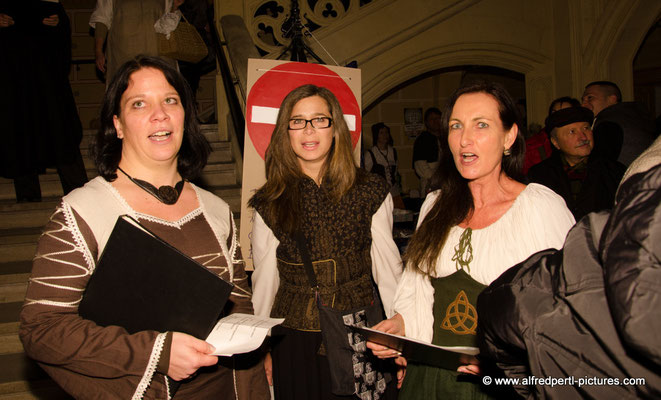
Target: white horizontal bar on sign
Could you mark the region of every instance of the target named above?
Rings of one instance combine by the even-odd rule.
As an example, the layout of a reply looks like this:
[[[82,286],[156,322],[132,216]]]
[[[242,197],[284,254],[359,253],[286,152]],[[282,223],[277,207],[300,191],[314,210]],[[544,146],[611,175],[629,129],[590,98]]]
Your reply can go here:
[[[257,106],[252,106],[252,113],[251,122],[254,123],[275,124],[277,121],[277,116],[280,108]],[[356,131],[356,115],[346,115],[345,113],[344,118],[350,131]]]
[[[354,115],[346,115],[345,113],[344,117],[345,121],[347,124],[349,130],[351,131],[355,131],[356,129],[356,116]]]
[[[256,106],[252,106],[252,115],[251,122],[255,123],[276,124],[279,108],[268,107]]]

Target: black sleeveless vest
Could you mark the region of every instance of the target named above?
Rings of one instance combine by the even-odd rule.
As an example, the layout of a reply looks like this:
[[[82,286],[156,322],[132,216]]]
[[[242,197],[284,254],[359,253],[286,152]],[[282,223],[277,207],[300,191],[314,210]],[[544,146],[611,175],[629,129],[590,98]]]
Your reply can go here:
[[[317,278],[323,303],[340,310],[349,310],[371,304],[373,297],[370,250],[372,241],[371,232],[372,217],[382,204],[388,192],[385,182],[377,176],[358,169],[356,184],[337,202],[331,199],[325,186],[318,187],[312,179],[304,178],[298,182],[301,195],[299,203],[293,212],[299,213],[299,224],[306,239]],[[284,232],[265,216],[265,203],[260,200],[259,191],[252,202],[255,209],[261,215],[280,243],[276,252],[280,283],[271,312],[271,318],[285,318],[284,326],[298,330],[315,331],[320,330],[317,306],[307,278],[300,254],[293,236]]]

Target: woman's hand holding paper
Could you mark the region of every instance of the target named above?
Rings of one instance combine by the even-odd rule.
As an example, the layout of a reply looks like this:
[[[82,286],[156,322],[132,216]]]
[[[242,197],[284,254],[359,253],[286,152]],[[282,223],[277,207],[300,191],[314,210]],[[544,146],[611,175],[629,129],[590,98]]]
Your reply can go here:
[[[199,368],[216,364],[218,360],[217,356],[209,355],[215,351],[214,347],[206,342],[198,339],[190,335],[179,332],[173,332],[168,376],[177,381],[189,378],[194,375]]]

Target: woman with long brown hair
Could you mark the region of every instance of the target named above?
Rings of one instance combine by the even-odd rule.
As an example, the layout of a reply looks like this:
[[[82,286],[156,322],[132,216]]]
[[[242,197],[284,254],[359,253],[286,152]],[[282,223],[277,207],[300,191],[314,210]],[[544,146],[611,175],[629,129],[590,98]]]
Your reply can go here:
[[[272,350],[266,361],[267,377],[273,383],[276,399],[326,399],[341,398],[331,394],[328,362],[324,348],[320,348],[321,336],[317,305],[306,274],[296,236],[302,233],[312,260],[322,302],[330,305],[337,310],[346,311],[368,306],[375,301],[373,283],[377,284],[386,315],[392,315],[392,300],[401,272],[401,259],[391,234],[393,202],[384,179],[357,169],[352,154],[351,137],[338,100],[327,88],[305,85],[291,91],[282,102],[274,131],[266,155],[266,182],[249,201],[255,212],[252,236],[252,252],[255,269],[253,276],[253,302],[256,314],[286,319],[282,325],[272,329]]]
[[[479,319],[475,307],[478,294],[504,271],[536,252],[551,247],[560,248],[574,221],[562,198],[544,186],[522,183],[521,167],[524,155],[524,139],[519,127],[515,103],[501,85],[481,82],[459,88],[450,98],[443,113],[441,162],[432,182],[436,190],[428,195],[421,209],[417,231],[411,240],[405,256],[406,267],[395,298],[393,317],[377,325],[377,329],[445,346],[477,346],[476,333]],[[404,399],[479,398],[487,396],[468,374],[479,374],[479,365],[460,366],[458,372],[410,363],[399,397]],[[379,357],[395,357],[393,350],[374,344],[367,344]]]

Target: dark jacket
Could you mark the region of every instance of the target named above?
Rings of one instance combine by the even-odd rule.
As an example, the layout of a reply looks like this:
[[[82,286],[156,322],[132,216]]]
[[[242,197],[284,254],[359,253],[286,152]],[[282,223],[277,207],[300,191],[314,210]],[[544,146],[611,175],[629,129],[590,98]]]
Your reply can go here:
[[[639,174],[627,180],[620,193],[618,203],[611,214],[606,212],[589,214],[570,231],[562,250],[549,250],[538,253],[507,271],[482,292],[478,299],[478,313],[482,321],[478,331],[482,358],[495,362],[510,377],[522,379],[531,375],[541,378],[552,377],[559,378],[574,377],[574,385],[514,385],[518,393],[526,398],[597,399],[659,398],[661,394],[661,265],[661,165],[647,172]],[[645,378],[645,384],[623,385],[624,378]],[[579,378],[601,379],[598,385],[578,385]],[[617,378],[620,385],[608,385],[604,379]]]
[[[606,292],[612,316],[619,333],[629,349],[638,356],[647,360],[656,367],[656,371],[661,371],[661,176],[661,164],[645,172],[634,175],[625,181],[619,189],[617,204],[601,239],[600,251],[604,269]]]
[[[15,178],[43,172],[48,167],[72,165],[80,156],[79,146],[82,138],[82,127],[69,80],[71,61],[71,31],[70,20],[61,4],[34,0],[0,0],[0,11],[13,17],[15,24],[7,28],[0,28],[0,87],[2,91],[0,98],[0,120],[2,124],[2,145],[0,149],[0,177]],[[42,23],[43,18],[55,14],[59,16],[59,24],[55,27],[47,26]]]
[[[569,179],[564,169],[560,151],[555,151],[549,158],[534,166],[528,171],[528,178],[530,182],[539,183],[551,189],[562,197],[577,221],[590,212],[612,209],[618,185],[626,168],[619,162],[595,155],[591,155],[588,160],[587,175],[582,184],[581,189],[575,200],[571,192]]]
[[[593,127],[595,144],[594,153],[619,162],[627,166],[653,142],[656,136],[654,122],[648,112],[640,103],[632,102],[622,102],[610,106],[604,109],[596,116]]]
[[[431,163],[439,160],[439,138],[433,134],[427,131],[422,131],[417,137],[414,143],[412,162],[413,169],[416,161],[423,160]]]

